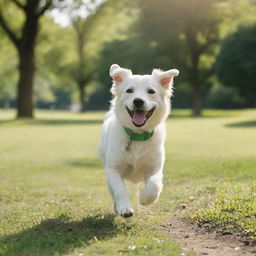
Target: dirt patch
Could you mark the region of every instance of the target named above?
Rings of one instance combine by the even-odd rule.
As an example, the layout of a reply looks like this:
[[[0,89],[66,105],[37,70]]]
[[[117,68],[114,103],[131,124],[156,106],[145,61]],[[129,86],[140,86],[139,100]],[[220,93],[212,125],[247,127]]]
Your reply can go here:
[[[188,253],[194,253],[199,256],[207,255],[210,256],[256,256],[256,245],[253,240],[236,235],[232,234],[220,234],[216,232],[210,232],[205,228],[197,226],[192,220],[185,216],[180,213],[178,214],[174,214],[172,218],[166,224],[162,225],[162,229],[166,231],[172,240],[176,242],[182,246],[182,255],[186,255]]]

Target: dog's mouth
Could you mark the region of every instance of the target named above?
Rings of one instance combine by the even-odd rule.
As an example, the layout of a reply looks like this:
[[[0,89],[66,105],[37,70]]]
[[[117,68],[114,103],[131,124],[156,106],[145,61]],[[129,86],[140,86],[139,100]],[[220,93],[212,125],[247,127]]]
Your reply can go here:
[[[130,110],[126,107],[127,110],[132,120],[133,124],[137,127],[142,127],[152,115],[155,109],[155,107],[153,107],[150,111],[134,110]]]

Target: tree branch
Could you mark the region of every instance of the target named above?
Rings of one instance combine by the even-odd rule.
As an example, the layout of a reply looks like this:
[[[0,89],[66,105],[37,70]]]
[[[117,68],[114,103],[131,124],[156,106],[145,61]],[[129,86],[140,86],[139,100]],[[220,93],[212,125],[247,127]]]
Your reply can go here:
[[[48,0],[45,5],[40,9],[42,10],[39,10],[38,15],[38,16],[42,16],[45,12],[45,11],[49,9],[52,4],[52,0]]]
[[[0,12],[0,25],[6,33],[15,46],[18,48],[20,47],[20,40],[11,29],[7,24],[2,14],[1,9]]]
[[[10,0],[15,4],[16,4],[17,7],[24,9],[25,7],[25,6],[21,4],[18,0]]]

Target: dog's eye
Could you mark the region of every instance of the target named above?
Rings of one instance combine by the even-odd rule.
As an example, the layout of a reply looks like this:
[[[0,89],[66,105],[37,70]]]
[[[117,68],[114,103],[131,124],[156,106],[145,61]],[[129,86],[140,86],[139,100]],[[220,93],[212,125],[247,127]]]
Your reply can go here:
[[[130,88],[125,91],[128,93],[133,93],[133,89]]]
[[[153,89],[149,89],[147,92],[150,94],[155,94],[155,91]]]

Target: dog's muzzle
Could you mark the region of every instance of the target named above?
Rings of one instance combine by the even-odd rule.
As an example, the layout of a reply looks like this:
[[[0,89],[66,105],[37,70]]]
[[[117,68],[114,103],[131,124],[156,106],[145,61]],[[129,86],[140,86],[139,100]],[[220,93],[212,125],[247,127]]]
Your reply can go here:
[[[126,108],[132,120],[133,124],[137,127],[142,127],[152,115],[155,109],[155,107],[153,107],[150,111],[146,111],[139,109],[130,110],[127,106]],[[136,100],[135,98],[134,102]],[[143,101],[143,103],[142,106],[144,103]]]

